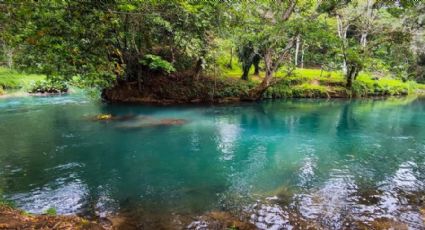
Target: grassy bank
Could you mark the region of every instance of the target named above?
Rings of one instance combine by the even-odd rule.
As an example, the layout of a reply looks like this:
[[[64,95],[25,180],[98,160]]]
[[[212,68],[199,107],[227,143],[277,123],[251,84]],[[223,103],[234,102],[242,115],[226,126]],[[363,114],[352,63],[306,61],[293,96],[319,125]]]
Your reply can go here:
[[[33,74],[20,73],[14,70],[10,70],[10,69],[2,67],[0,67],[0,94],[4,94],[8,91],[12,91],[22,89],[26,90],[33,84],[38,81],[44,80],[46,78],[45,75]]]
[[[352,90],[345,89],[346,81],[344,76],[341,72],[331,71],[323,71],[319,69],[295,69],[289,77],[284,72],[279,72],[275,75],[281,80],[278,83],[268,89],[264,94],[264,98],[307,98],[358,97],[385,96],[396,96],[414,94],[425,89],[425,85],[410,81],[403,82],[402,80],[392,78],[391,76],[386,76],[376,77],[369,73],[362,72],[353,83]],[[222,75],[234,78],[238,78],[242,75],[242,71],[237,67],[231,70],[224,70]],[[261,72],[259,76],[254,76],[251,72],[250,80],[258,83],[265,74]]]

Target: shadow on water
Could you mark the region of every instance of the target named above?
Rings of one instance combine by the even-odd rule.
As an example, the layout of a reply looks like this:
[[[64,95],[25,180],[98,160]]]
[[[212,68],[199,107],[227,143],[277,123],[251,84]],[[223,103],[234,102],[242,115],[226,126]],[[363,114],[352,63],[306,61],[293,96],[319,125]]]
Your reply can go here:
[[[223,106],[186,106],[166,107],[123,105],[103,105],[68,96],[63,97],[26,99],[22,98],[0,100],[0,188],[8,199],[12,200],[21,208],[34,213],[41,213],[50,207],[55,207],[60,214],[76,213],[87,216],[107,218],[115,224],[131,228],[223,228],[236,226],[242,229],[317,228],[335,229],[352,228],[382,228],[386,227],[424,229],[425,165],[425,100],[408,98],[379,100],[287,100]],[[90,119],[99,114],[111,114],[116,118],[106,122]]]

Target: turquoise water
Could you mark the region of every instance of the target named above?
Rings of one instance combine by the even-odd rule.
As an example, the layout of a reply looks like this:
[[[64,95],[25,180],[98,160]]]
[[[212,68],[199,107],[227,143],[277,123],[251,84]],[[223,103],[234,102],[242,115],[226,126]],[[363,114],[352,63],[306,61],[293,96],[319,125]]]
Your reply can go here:
[[[158,224],[189,216],[194,220],[212,211],[224,211],[255,224],[259,229],[274,228],[288,228],[299,223],[313,223],[317,226],[336,229],[353,225],[358,222],[370,224],[379,219],[389,219],[416,229],[424,228],[421,211],[425,192],[425,100],[408,98],[381,100],[295,100],[216,106],[182,106],[164,107],[132,105],[109,105],[91,101],[81,95],[7,98],[0,99],[0,188],[5,198],[11,200],[19,207],[33,213],[42,213],[51,206],[61,214],[77,214],[103,217],[121,213],[132,213],[143,221]],[[110,121],[98,121],[93,118],[99,114],[112,114],[117,119]],[[191,226],[206,224],[201,221],[182,222]]]

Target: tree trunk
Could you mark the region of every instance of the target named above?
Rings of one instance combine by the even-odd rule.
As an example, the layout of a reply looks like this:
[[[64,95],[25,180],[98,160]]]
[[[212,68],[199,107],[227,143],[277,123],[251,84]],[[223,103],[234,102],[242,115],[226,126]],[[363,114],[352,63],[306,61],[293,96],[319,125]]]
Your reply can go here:
[[[301,45],[301,59],[300,68],[303,69],[304,67],[304,40]]]
[[[347,32],[349,25],[344,25],[343,20],[340,15],[337,15],[337,25],[338,35],[341,40],[343,53],[344,59],[343,57],[342,69],[344,74],[347,74],[347,70],[346,51],[346,42]]]
[[[352,88],[352,84],[353,80],[351,76],[351,74],[349,74],[348,76],[347,74],[347,79],[346,88],[351,89]]]
[[[253,59],[254,71],[254,75],[258,76],[260,71],[259,67],[259,63],[261,59],[260,55],[256,54]]]
[[[363,27],[360,40],[360,43],[363,49],[365,49],[367,45],[367,40],[368,32],[370,28],[370,24],[372,23],[373,19],[373,4],[371,0],[368,0],[367,3],[365,13],[366,13],[365,17],[366,19],[366,23],[363,24]]]
[[[248,92],[248,96],[241,98],[242,100],[253,101],[260,100],[263,94],[270,86],[270,84],[273,78],[275,70],[277,69],[277,65],[273,65],[272,54],[272,52],[269,48],[265,53],[264,58],[266,71],[265,76],[262,82],[256,87]]]
[[[243,73],[241,77],[242,80],[249,80],[249,72],[252,65],[252,62],[250,61],[248,62],[246,62],[242,63],[242,67]]]
[[[243,73],[241,77],[242,80],[246,80],[247,82],[249,80],[249,76],[248,76],[250,68],[250,65],[248,68],[247,66],[243,66]]]
[[[6,58],[7,67],[10,69],[13,67],[13,49],[8,47],[4,41],[3,46],[3,52]]]
[[[199,80],[199,77],[201,73],[202,69],[202,59],[198,59],[198,60],[195,67],[195,74],[194,76],[196,81]]]
[[[363,49],[365,49],[367,44],[367,34],[368,36],[367,32],[363,32],[361,35],[361,37],[360,42]]]
[[[9,49],[7,53],[7,65],[9,69],[12,69],[13,65],[13,50],[11,49]]]
[[[342,65],[342,70],[344,74],[347,74],[347,64],[345,58],[344,59]]]
[[[258,76],[259,74],[259,63],[254,63],[254,75]]]
[[[230,58],[229,62],[227,66],[230,70],[231,69],[233,68],[232,64],[233,58],[233,47],[231,47],[230,50]]]
[[[138,88],[139,92],[142,92],[142,84],[141,73],[139,70],[137,73],[137,78]]]
[[[264,93],[271,85],[271,81],[273,78],[274,73],[270,71],[266,71],[266,74],[263,80],[258,86],[251,90],[250,90],[246,96],[241,97],[241,100],[246,101],[256,101],[261,99]]]
[[[300,35],[297,35],[296,40],[295,55],[294,60],[294,64],[296,68],[298,65],[298,60],[300,45]]]
[[[352,88],[353,80],[355,80],[357,77],[359,70],[360,69],[356,66],[351,66],[348,71],[347,76],[347,81],[346,88],[350,89]]]

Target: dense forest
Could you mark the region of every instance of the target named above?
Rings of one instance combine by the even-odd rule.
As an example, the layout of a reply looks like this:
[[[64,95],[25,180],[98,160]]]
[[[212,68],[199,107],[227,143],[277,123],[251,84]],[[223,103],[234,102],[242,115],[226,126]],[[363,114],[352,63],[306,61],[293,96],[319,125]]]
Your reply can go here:
[[[12,1],[4,0],[0,2],[1,20],[1,60],[3,64],[21,71],[46,74],[51,82],[60,81],[104,89],[104,97],[124,102],[126,98],[148,98],[196,100],[212,100],[225,97],[236,97],[247,100],[255,100],[266,97],[305,96],[321,96],[321,92],[328,96],[407,94],[413,84],[406,88],[402,83],[379,84],[378,80],[382,78],[421,82],[425,80],[425,57],[424,24],[425,6],[421,1],[341,0],[217,1],[163,1],[159,0],[127,1],[116,0],[88,1]],[[302,69],[316,69],[316,78],[306,81]],[[362,81],[357,81],[362,72],[366,74]],[[298,81],[306,84],[293,85]],[[313,91],[304,95],[302,91]],[[331,74],[338,71],[336,78]],[[338,92],[329,95],[332,90]]]

